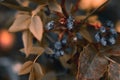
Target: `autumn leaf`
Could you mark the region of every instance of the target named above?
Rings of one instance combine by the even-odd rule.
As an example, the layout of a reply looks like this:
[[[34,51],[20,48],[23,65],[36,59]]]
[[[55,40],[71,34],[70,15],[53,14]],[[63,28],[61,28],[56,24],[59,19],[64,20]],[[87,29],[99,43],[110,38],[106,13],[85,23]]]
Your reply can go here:
[[[98,52],[93,48],[95,47],[93,47],[89,45],[90,46],[86,46],[80,54],[78,66],[78,70],[77,79],[80,80],[98,80],[102,77],[105,72],[106,68],[107,70],[108,60],[106,59],[102,56],[96,53]]]
[[[22,36],[24,47],[25,53],[27,57],[30,53],[30,51],[32,47],[33,41],[33,37],[31,33],[27,30],[23,32],[22,35]]]
[[[32,71],[30,73],[29,80],[41,80],[43,76],[43,72],[41,67],[40,64],[36,63],[34,63],[33,66]]]
[[[57,4],[59,3],[55,0],[47,0],[49,1],[48,5],[51,11],[56,11],[62,13],[62,9],[60,5],[61,4]]]
[[[25,30],[27,30],[29,26],[30,22],[30,16],[28,15],[23,14],[25,15],[21,14],[19,14],[19,16],[17,16],[14,22],[10,28],[9,29],[10,32],[17,32]]]
[[[113,63],[111,62],[108,67],[108,76],[110,79],[111,80],[120,80],[120,64],[116,63]]]
[[[32,53],[40,55],[44,52],[44,48],[40,47],[32,47],[30,51],[30,53]]]
[[[31,23],[29,27],[30,31],[33,35],[38,41],[41,41],[43,34],[43,25],[41,20],[39,16],[33,16],[31,19]]]
[[[29,73],[31,71],[33,63],[32,61],[29,61],[25,62],[22,66],[21,71],[20,69],[19,75],[23,75]]]

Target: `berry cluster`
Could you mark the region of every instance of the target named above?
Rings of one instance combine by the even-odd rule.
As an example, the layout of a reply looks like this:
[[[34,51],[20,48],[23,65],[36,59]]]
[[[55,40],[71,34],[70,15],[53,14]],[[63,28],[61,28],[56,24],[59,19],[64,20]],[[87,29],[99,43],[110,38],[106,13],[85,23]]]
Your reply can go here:
[[[95,35],[95,39],[98,43],[99,42],[104,46],[108,45],[112,45],[116,43],[117,32],[116,31],[114,28],[114,24],[110,21],[109,21],[104,25],[107,27],[101,26],[99,30]]]
[[[54,48],[54,54],[52,56],[56,58],[64,55],[64,51],[62,49],[62,45],[61,41],[57,41],[56,43],[55,41]]]
[[[69,30],[73,29],[74,23],[74,18],[71,16],[70,15],[67,19],[67,22],[66,22],[68,30]]]

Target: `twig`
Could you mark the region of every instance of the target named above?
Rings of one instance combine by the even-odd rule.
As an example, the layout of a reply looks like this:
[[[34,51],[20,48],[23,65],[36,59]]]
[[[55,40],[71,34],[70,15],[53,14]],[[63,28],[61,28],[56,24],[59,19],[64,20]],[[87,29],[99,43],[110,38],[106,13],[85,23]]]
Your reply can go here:
[[[110,0],[105,1],[101,6],[100,6],[91,12],[82,22],[82,24],[85,23],[88,18],[95,13],[101,8],[106,5],[109,1]]]
[[[65,7],[65,1],[67,0],[62,0],[61,3],[61,5],[62,11],[66,18],[67,16],[68,18],[68,14]]]
[[[3,2],[0,2],[0,5],[2,5],[12,9],[14,9],[22,11],[28,11],[28,12],[32,11],[32,9],[27,7],[23,7],[11,4]]]

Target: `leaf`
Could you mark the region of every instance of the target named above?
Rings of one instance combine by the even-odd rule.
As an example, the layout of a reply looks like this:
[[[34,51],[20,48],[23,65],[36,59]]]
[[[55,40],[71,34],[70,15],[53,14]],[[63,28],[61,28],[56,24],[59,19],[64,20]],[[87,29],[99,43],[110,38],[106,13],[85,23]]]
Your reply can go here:
[[[31,53],[38,54],[42,54],[44,52],[44,48],[40,47],[32,47],[30,51]]]
[[[92,38],[90,34],[87,30],[87,29],[82,27],[79,32],[80,32],[80,33],[87,41],[91,43],[92,42],[93,42]]]
[[[51,11],[56,11],[62,13],[62,8],[61,7],[56,0],[47,0],[49,1],[48,5]]]
[[[78,72],[77,76],[78,74],[77,79],[80,80],[98,80],[102,77],[105,72],[106,68],[107,70],[108,60],[106,59],[102,56],[98,54],[97,53],[97,52],[94,47],[93,47],[89,45],[87,46],[86,46],[80,54],[78,66]]]
[[[110,56],[120,56],[120,44],[117,44],[115,45],[101,49],[101,52],[105,54],[103,55]]]
[[[40,47],[31,47],[30,52],[29,50],[29,54],[36,54],[40,55],[44,52],[44,48]],[[24,48],[20,50],[21,52],[25,53],[25,49]]]
[[[31,72],[30,73],[29,80],[41,80],[43,76],[43,72],[41,67],[40,64],[36,63],[34,63],[33,66],[33,68]]]
[[[33,16],[31,19],[31,23],[29,28],[30,30],[30,31],[38,41],[41,41],[43,34],[43,25],[41,20],[39,16]]]
[[[120,80],[120,64],[116,63],[113,63],[111,62],[108,68],[109,68],[108,71],[108,73],[110,80]]]
[[[47,54],[54,54],[54,52],[51,48],[47,47],[46,46],[45,51]]]
[[[19,75],[23,75],[29,73],[31,71],[33,63],[32,61],[29,61],[25,62],[22,66],[21,71],[20,69]]]
[[[25,53],[27,57],[30,53],[30,51],[32,47],[33,41],[33,37],[31,33],[27,30],[23,32],[22,36],[24,47]]]
[[[30,22],[30,16],[29,15],[25,15],[21,14],[21,16],[19,13],[19,16],[17,16],[14,22],[10,28],[9,29],[10,32],[17,32],[22,31],[28,29]]]

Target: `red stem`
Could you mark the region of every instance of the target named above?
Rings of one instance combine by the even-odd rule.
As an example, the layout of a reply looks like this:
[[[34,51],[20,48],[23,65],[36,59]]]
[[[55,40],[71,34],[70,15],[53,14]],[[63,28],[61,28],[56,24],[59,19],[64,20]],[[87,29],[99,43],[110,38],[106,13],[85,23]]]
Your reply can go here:
[[[65,16],[66,17],[68,17],[68,15],[65,5],[66,0],[62,0],[61,2],[61,6],[63,13]]]

